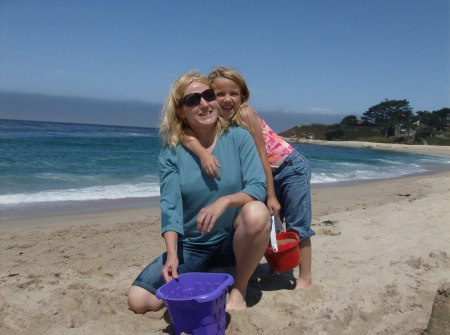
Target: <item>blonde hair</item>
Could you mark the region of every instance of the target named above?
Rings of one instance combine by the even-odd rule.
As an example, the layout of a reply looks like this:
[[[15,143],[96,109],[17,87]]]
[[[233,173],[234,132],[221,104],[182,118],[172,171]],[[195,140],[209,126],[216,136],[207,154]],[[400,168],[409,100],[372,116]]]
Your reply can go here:
[[[249,130],[252,130],[248,122],[244,120],[241,111],[248,107],[248,101],[250,97],[250,92],[246,83],[242,75],[235,70],[231,68],[223,66],[220,66],[213,69],[208,76],[208,80],[210,81],[212,88],[216,89],[214,85],[214,80],[220,78],[224,78],[230,80],[234,82],[239,86],[241,95],[241,105],[239,110],[235,114],[231,121],[230,119],[231,124],[245,128]]]
[[[188,86],[195,82],[203,83],[209,87],[211,87],[211,85],[207,78],[197,71],[191,71],[180,76],[172,85],[161,112],[161,122],[159,128],[159,132],[164,145],[168,145],[174,148],[182,141],[185,134],[185,129],[190,128],[183,119],[178,116],[177,111],[178,108],[182,108],[182,101],[185,92]],[[216,129],[220,135],[228,127],[228,122],[219,115],[216,124]]]

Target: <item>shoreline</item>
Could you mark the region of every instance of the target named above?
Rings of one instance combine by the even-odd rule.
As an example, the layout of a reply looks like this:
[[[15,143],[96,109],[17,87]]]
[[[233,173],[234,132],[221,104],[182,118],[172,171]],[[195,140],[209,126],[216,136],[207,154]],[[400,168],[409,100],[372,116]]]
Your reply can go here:
[[[298,144],[310,144],[319,145],[336,146],[343,147],[360,148],[395,151],[415,153],[437,155],[450,156],[450,146],[422,145],[395,144],[385,143],[372,142],[356,141],[334,141],[318,140],[306,139],[284,138],[291,143]]]
[[[106,208],[98,210],[89,209],[83,210],[75,210],[71,212],[66,212],[37,215],[30,214],[23,216],[10,218],[0,219],[0,229],[4,230],[36,227],[66,225],[81,225],[117,223],[121,223],[144,220],[150,216],[160,215],[159,208],[159,197],[151,197],[138,200],[141,205],[128,206],[123,204],[117,208],[112,208],[111,205],[117,202],[128,203],[127,199],[111,201],[103,201],[111,204]],[[390,183],[406,185],[402,188],[404,194],[409,194],[414,191],[410,186],[417,180],[432,178],[436,178],[449,176],[450,171],[428,171],[424,173],[408,175],[392,178],[330,183],[312,184],[311,187],[312,206],[313,216],[324,215],[329,211],[339,209],[341,203],[347,203],[353,192],[357,192],[360,196],[370,197],[371,188],[383,189],[387,189]],[[314,198],[327,199],[319,203],[314,202]],[[347,204],[347,208],[355,208],[351,204]],[[325,211],[323,206],[327,202],[327,210]],[[373,202],[377,199],[369,199]],[[342,194],[347,194],[343,198]]]
[[[9,210],[3,211],[0,221],[0,228],[4,225],[11,225],[13,221],[17,220],[22,221],[44,220],[48,218],[60,216],[73,216],[77,215],[86,216],[93,215],[99,217],[101,213],[127,211],[131,211],[135,210],[139,211],[149,207],[159,207],[159,196],[143,198],[133,198],[98,200],[93,200],[80,202],[76,201],[70,202],[58,206],[57,202],[55,206],[51,207],[52,203],[45,203],[39,206],[31,206],[21,207],[16,210]]]
[[[141,198],[126,198],[122,199],[106,200],[73,201],[61,204],[57,202],[53,203],[32,204],[11,209],[7,208],[3,210],[0,219],[0,227],[13,225],[15,221],[23,221],[30,225],[32,221],[42,222],[53,217],[76,215],[86,216],[102,217],[102,213],[107,213],[111,211],[118,211],[122,210],[131,212],[135,209],[142,212],[145,208],[159,206],[159,197],[156,196]],[[370,142],[352,141],[331,141],[300,139],[293,142],[297,144],[306,144],[355,148],[361,148],[415,153],[422,154],[437,155],[450,157],[450,146],[415,145],[399,144],[390,144]],[[380,181],[400,179],[416,176],[438,174],[447,170],[436,169],[417,173],[382,179],[365,179],[350,181],[342,181],[310,184],[312,189],[332,188],[349,186]]]

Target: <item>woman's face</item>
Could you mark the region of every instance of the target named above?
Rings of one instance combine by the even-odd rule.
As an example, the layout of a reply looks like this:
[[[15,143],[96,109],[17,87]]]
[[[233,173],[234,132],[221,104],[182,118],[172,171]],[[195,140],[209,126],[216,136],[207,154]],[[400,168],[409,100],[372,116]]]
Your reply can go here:
[[[233,81],[226,78],[217,78],[213,80],[213,84],[215,88],[217,102],[220,108],[220,112],[223,117],[228,120],[231,120],[238,111],[242,103],[241,89],[239,85]]]
[[[218,108],[213,92],[208,91],[212,89],[207,85],[201,82],[192,82],[186,89],[184,93],[182,106],[178,110],[178,116],[186,121],[189,126],[194,130],[198,127],[204,127],[216,124]]]

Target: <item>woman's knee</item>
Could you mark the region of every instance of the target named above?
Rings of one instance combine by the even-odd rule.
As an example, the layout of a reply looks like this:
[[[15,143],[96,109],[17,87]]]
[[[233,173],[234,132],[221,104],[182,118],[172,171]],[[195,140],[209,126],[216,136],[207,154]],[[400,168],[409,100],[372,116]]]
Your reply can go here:
[[[270,227],[270,215],[267,208],[263,202],[257,201],[251,201],[243,206],[240,213],[241,217],[241,223],[251,232],[255,233],[259,233],[264,231],[268,231]]]
[[[156,296],[144,289],[138,286],[130,286],[128,293],[128,303],[129,309],[135,312],[135,313],[142,314],[148,311],[156,311],[161,309],[164,305],[162,301],[156,298]]]

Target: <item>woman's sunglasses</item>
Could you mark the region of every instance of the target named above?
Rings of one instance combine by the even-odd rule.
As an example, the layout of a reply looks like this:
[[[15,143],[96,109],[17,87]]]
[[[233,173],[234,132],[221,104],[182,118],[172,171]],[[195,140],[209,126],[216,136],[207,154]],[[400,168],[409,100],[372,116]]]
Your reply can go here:
[[[216,96],[213,89],[208,89],[200,93],[194,93],[186,95],[182,100],[182,104],[183,104],[189,107],[194,107],[199,105],[201,101],[201,98],[208,102],[214,101],[216,98]]]

